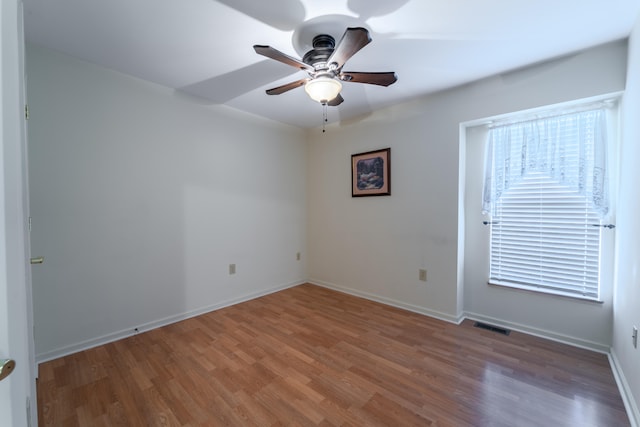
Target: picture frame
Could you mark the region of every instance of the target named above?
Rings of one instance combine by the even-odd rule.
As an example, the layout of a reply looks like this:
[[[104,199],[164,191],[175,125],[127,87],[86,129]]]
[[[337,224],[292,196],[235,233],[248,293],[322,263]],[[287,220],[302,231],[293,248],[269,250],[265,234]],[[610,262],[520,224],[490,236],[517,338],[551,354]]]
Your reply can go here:
[[[352,197],[385,196],[391,195],[390,152],[390,148],[385,148],[351,155]]]

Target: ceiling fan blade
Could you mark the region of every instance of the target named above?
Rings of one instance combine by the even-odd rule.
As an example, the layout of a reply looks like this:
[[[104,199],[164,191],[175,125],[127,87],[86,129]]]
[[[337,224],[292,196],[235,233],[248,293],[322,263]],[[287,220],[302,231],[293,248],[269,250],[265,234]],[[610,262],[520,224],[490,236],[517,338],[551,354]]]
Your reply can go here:
[[[328,102],[327,103],[328,106],[337,106],[341,104],[344,100],[340,93],[335,98]]]
[[[395,72],[350,72],[349,71],[340,73],[339,78],[344,81],[349,82],[363,83],[372,84],[383,86],[389,86],[397,81],[397,77]]]
[[[260,45],[254,45],[254,50],[259,54],[264,56],[305,71],[314,71],[313,67],[312,67],[297,59],[285,54],[274,48],[270,46]]]
[[[341,39],[336,46],[334,51],[328,59],[326,64],[336,64],[336,69],[340,69],[348,59],[365,46],[372,41],[372,40],[367,29],[360,27],[355,27],[351,28],[347,28]]]
[[[304,84],[310,79],[306,78],[305,79],[301,79],[281,86],[266,90],[267,95],[278,95],[284,93],[288,91],[304,85]]]

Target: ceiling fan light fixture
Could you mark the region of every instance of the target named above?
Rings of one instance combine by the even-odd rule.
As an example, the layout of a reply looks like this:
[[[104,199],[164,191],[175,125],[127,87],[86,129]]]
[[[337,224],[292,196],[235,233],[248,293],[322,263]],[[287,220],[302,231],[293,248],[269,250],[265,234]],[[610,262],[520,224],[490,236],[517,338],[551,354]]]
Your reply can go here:
[[[337,97],[340,93],[342,86],[338,80],[328,77],[321,76],[307,82],[305,85],[305,90],[311,99],[322,104],[326,103]]]

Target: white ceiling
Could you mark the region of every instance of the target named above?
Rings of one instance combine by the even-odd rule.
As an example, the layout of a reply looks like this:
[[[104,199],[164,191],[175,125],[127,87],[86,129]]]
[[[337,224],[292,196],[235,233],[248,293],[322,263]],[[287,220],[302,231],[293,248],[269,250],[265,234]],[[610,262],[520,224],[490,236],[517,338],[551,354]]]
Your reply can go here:
[[[221,104],[288,124],[306,128],[321,125],[323,107],[309,99],[301,87],[277,96],[266,95],[264,90],[304,77],[304,72],[255,54],[253,44],[269,45],[293,57],[302,57],[293,47],[293,34],[308,34],[311,28],[325,29],[331,34],[351,26],[364,26],[370,30],[373,41],[349,60],[344,69],[351,71],[396,71],[399,81],[388,87],[351,83],[343,83],[344,104],[328,109],[329,122],[349,120],[369,113],[374,110],[478,79],[627,37],[640,13],[640,0],[217,0],[24,0],[26,39],[30,42],[60,51],[127,74],[175,89],[175,94],[202,104]]]

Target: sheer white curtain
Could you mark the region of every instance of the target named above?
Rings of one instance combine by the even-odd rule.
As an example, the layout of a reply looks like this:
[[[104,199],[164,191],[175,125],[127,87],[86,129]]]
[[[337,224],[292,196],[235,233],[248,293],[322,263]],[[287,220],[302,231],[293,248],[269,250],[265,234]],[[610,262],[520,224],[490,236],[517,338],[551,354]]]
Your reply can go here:
[[[495,203],[505,191],[519,182],[530,172],[544,173],[558,183],[578,192],[589,200],[595,210],[604,218],[609,211],[609,200],[607,176],[607,138],[606,113],[603,109],[567,114],[494,127],[489,133],[485,162],[485,172],[483,194],[483,214],[494,214]]]

